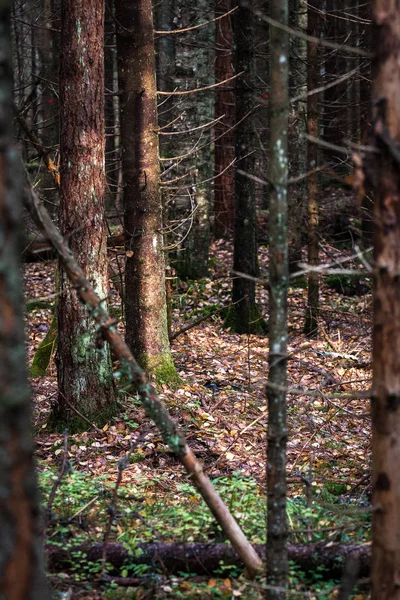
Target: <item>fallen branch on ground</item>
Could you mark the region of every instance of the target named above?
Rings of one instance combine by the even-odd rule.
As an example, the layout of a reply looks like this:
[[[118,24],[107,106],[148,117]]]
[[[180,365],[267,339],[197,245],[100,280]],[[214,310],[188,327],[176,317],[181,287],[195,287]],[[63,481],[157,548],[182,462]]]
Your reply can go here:
[[[145,564],[170,574],[185,572],[195,573],[201,575],[215,573],[221,566],[221,562],[232,567],[240,566],[240,561],[231,545],[223,543],[194,543],[190,544],[160,543],[148,543],[138,544],[133,553],[121,544],[111,543],[107,544],[107,562],[113,566],[116,575],[127,565]],[[370,567],[370,545],[356,545],[314,543],[305,545],[288,545],[289,560],[294,562],[303,572],[315,572],[317,568],[323,566],[326,571],[326,577],[341,578],[343,568],[349,559],[357,561],[359,569],[358,577],[368,577]],[[85,555],[88,561],[97,561],[102,559],[103,553],[103,543],[92,544],[86,544],[69,549],[47,545],[48,566],[51,572],[62,570],[73,564],[76,551]],[[253,546],[255,552],[265,560],[265,545],[258,544]]]

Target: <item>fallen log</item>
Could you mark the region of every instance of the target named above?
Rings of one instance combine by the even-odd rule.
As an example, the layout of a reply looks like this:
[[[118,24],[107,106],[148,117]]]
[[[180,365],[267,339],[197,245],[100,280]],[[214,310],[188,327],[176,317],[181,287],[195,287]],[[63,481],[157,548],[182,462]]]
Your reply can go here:
[[[194,543],[188,544],[166,543],[144,543],[137,546],[133,552],[118,543],[108,543],[107,548],[107,562],[113,566],[115,575],[121,572],[128,565],[147,565],[166,574],[176,574],[180,572],[188,572],[200,575],[210,575],[216,572],[222,564],[234,567],[242,567],[242,562],[231,545],[223,543]],[[327,577],[340,578],[344,567],[350,559],[355,560],[358,565],[358,577],[368,577],[370,567],[370,544],[354,545],[314,543],[305,545],[288,545],[288,552],[289,560],[294,562],[302,571],[312,573],[319,567],[323,566]],[[62,547],[47,545],[48,566],[51,572],[67,569],[74,563],[76,556],[86,556],[87,561],[94,562],[102,559],[103,543],[92,544],[85,544],[67,549]],[[258,555],[265,561],[265,545],[258,544],[253,546]]]

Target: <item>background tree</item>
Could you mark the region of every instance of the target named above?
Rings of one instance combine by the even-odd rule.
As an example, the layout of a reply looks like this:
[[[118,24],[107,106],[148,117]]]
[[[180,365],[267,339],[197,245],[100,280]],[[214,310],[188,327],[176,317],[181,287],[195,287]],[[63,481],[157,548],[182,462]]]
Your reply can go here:
[[[14,142],[12,99],[12,73],[10,19],[11,3],[6,1],[0,4],[0,165],[0,350],[1,354],[0,371],[0,474],[1,487],[0,514],[0,597],[18,600],[48,600],[51,595],[44,579],[37,485],[33,454],[34,450],[31,427],[32,410],[30,389],[27,379],[24,332],[24,307],[22,287],[20,258],[22,249],[22,192],[20,166]]]
[[[315,141],[318,137],[318,94],[310,94],[307,99],[307,133],[315,139],[309,140],[307,146],[307,169],[309,173],[307,179],[308,219],[308,262],[311,267],[316,267],[319,262],[319,236],[318,225],[319,221],[318,186],[318,174],[316,170],[318,163],[318,147]],[[308,291],[306,315],[304,330],[307,336],[314,337],[318,334],[319,286],[319,273],[311,270],[308,275]],[[317,89],[319,81],[319,58],[318,45],[308,40],[307,47],[307,92]],[[310,36],[318,37],[320,17],[315,5],[308,3],[307,7],[307,31]]]
[[[169,128],[161,135],[167,137],[170,132],[175,138],[174,153],[181,156],[188,155],[173,171],[186,176],[171,188],[178,188],[170,197],[178,209],[175,217],[182,219],[179,228],[180,239],[177,243],[175,258],[171,262],[175,268],[179,278],[185,280],[196,280],[207,276],[209,267],[210,223],[212,164],[211,125],[207,124],[213,121],[213,90],[207,90],[177,97],[176,109],[178,113],[184,115],[175,131]],[[180,58],[176,69],[175,88],[188,91],[201,87],[205,87],[213,81],[213,75],[209,68],[213,53],[209,45],[213,38],[213,30],[212,23],[202,27],[201,24],[208,21],[213,8],[211,0],[200,0],[195,5],[182,1],[177,1],[176,6],[179,16],[179,26],[183,29],[193,26],[199,28],[180,35],[176,45],[177,54]],[[164,189],[168,193],[168,184]]]
[[[215,142],[214,149],[214,171],[217,178],[214,183],[214,228],[213,232],[216,239],[232,235],[234,224],[234,166],[229,167],[235,158],[234,128],[235,118],[235,95],[232,82],[231,85],[217,87],[215,93],[215,119],[224,116],[215,126],[214,131]],[[215,36],[215,81],[219,82],[233,76],[233,37],[232,16],[221,19],[216,23]],[[215,17],[226,13],[233,8],[233,0],[216,0],[215,5]]]
[[[143,0],[133,3],[128,0],[116,0],[117,42],[120,95],[120,114],[124,193],[124,223],[126,255],[125,286],[126,340],[134,355],[145,369],[151,372],[164,381],[176,381],[176,373],[171,356],[168,335],[165,284],[165,263],[162,230],[162,211],[160,187],[160,177],[154,47],[153,18],[151,0]]]
[[[286,455],[287,435],[286,412],[287,360],[287,296],[288,274],[287,224],[288,136],[288,122],[289,96],[288,92],[289,44],[288,34],[271,24],[270,31],[270,136],[269,140],[270,156],[269,178],[271,183],[269,210],[269,246],[270,268],[269,307],[269,367],[267,389],[268,409],[267,486],[267,582],[271,587],[267,592],[267,600],[278,600],[286,598],[286,588],[288,575],[286,497]],[[270,0],[270,17],[286,26],[288,22],[288,0]]]
[[[105,177],[104,168],[104,57],[103,46],[104,24],[103,0],[96,0],[88,4],[82,0],[69,0],[62,3],[61,23],[62,27],[60,87],[61,111],[61,178],[60,221],[62,229],[85,272],[94,285],[98,294],[106,301],[108,293],[108,272],[106,250],[107,233],[104,212]],[[96,346],[96,328],[86,310],[80,303],[62,270],[60,276],[60,297],[58,307],[58,374],[59,394],[52,421],[58,426],[67,422],[70,427],[87,426],[70,408],[75,407],[92,421],[103,425],[116,411],[110,354],[107,344],[99,352]]]
[[[236,74],[243,73],[235,81],[236,122],[234,131],[235,141],[235,204],[233,264],[232,303],[225,320],[225,325],[237,333],[265,333],[265,325],[255,300],[255,279],[258,274],[258,262],[256,228],[256,210],[254,181],[250,178],[254,175],[255,166],[253,121],[254,103],[254,63],[253,14],[251,9],[240,7],[234,14],[235,68]],[[240,277],[240,272],[250,277]]]

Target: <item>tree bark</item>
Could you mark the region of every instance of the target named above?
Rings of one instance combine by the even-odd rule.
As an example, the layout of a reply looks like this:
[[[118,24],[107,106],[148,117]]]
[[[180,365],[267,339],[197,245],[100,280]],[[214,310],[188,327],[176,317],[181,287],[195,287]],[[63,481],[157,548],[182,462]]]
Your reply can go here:
[[[400,131],[400,67],[398,53],[400,42],[400,7],[397,0],[376,0],[372,3],[373,23],[373,60],[372,64],[373,86],[372,92],[373,108],[373,120],[370,144],[378,148],[379,153],[371,154],[365,170],[373,182],[375,195],[374,270],[373,374],[373,389],[371,401],[372,421],[372,600],[400,600],[400,409],[400,182],[399,159]]]
[[[124,186],[124,212],[125,244],[127,256],[125,275],[126,317],[126,340],[134,355],[145,369],[164,381],[176,381],[177,377],[171,356],[168,335],[165,283],[165,261],[163,245],[158,134],[152,4],[151,0],[140,0],[134,3],[129,0],[116,0],[117,40],[120,92],[122,161]]]
[[[67,239],[100,297],[106,300],[108,292],[108,273],[106,249],[107,234],[104,212],[105,177],[104,168],[104,73],[103,34],[104,21],[103,0],[98,0],[88,3],[83,0],[65,0],[62,5],[62,45],[60,81],[61,117],[61,182],[60,221],[63,234]],[[57,359],[59,391],[58,403],[53,412],[52,421],[58,428],[68,424],[69,429],[87,427],[87,423],[79,419],[69,406],[74,406],[90,420],[99,425],[104,424],[116,411],[110,354],[107,344],[100,353],[96,348],[96,328],[86,310],[71,287],[65,273],[60,271],[60,297],[58,307],[58,350]]]
[[[286,593],[281,590],[287,587],[288,573],[287,538],[288,534],[286,512],[286,452],[287,436],[286,413],[287,357],[287,302],[288,266],[287,200],[288,160],[288,128],[289,94],[288,83],[289,43],[288,34],[271,25],[270,30],[270,136],[269,140],[270,156],[269,178],[271,182],[269,221],[270,289],[269,298],[269,368],[267,390],[268,408],[267,487],[267,582],[271,587],[267,592],[267,600],[280,600],[286,598]],[[284,25],[288,24],[288,0],[271,0],[270,17]]]
[[[236,105],[235,150],[235,172],[234,176],[235,190],[234,239],[233,264],[232,304],[225,320],[225,326],[237,333],[243,334],[247,333],[262,334],[267,331],[255,298],[255,279],[258,274],[258,251],[256,235],[256,210],[254,181],[238,172],[240,170],[253,176],[255,168],[253,117],[254,108],[254,60],[253,15],[250,9],[239,6],[234,15],[235,71],[243,74],[236,79],[235,96]],[[243,273],[249,277],[242,277],[239,273]]]
[[[0,7],[0,145],[0,383],[0,567],[0,597],[15,600],[48,600],[51,595],[44,579],[37,482],[34,466],[34,448],[32,436],[32,414],[31,395],[27,377],[24,332],[24,309],[20,257],[22,249],[22,194],[20,164],[14,141],[12,99],[12,75],[10,21],[11,2],[4,1]]]
[[[235,122],[235,96],[233,88],[228,85],[217,87],[215,93],[215,119],[225,115],[223,119],[216,124],[214,130],[215,143],[214,148],[214,173],[216,177],[214,184],[214,237],[217,239],[230,236],[233,232],[234,224],[234,167],[227,168],[235,158],[235,148],[233,127]],[[233,76],[233,34],[232,21],[233,15],[219,20],[216,24],[215,41],[216,52],[215,57],[215,81],[219,82]],[[221,0],[216,3],[215,16],[220,16],[233,8],[233,0]]]
[[[310,140],[307,145],[307,169],[310,173],[307,179],[308,217],[308,262],[310,266],[317,266],[319,262],[319,247],[318,230],[319,216],[318,193],[318,174],[314,171],[318,164],[318,145]],[[308,294],[306,314],[304,329],[305,334],[310,337],[316,337],[318,333],[319,287],[319,273],[310,271],[308,277]],[[307,45],[307,62],[308,66],[307,83],[307,90],[311,91],[318,87],[319,82],[318,45],[309,41]],[[318,138],[318,94],[308,95],[307,104],[307,133],[311,136]],[[314,36],[319,36],[319,15],[314,5],[308,3],[307,15],[308,21],[308,34]]]

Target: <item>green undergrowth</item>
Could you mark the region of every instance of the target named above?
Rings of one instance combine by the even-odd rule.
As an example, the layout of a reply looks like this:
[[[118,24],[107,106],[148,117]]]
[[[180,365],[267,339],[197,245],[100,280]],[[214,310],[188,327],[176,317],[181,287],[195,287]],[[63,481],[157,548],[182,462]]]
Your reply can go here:
[[[119,488],[115,516],[109,541],[123,544],[132,551],[132,563],[124,566],[118,576],[144,578],[144,589],[154,589],[153,598],[232,598],[233,589],[237,591],[237,595],[250,600],[262,598],[265,591],[262,578],[250,584],[241,577],[242,569],[222,564],[207,578],[184,572],[166,578],[159,567],[142,564],[134,558],[142,553],[138,545],[143,542],[172,542],[181,543],[226,541],[225,537],[194,488],[188,482],[174,483],[166,474],[157,480],[137,477],[134,483],[127,483]],[[89,477],[84,473],[73,471],[64,477],[56,492],[47,537],[47,543],[75,550],[71,554],[71,567],[60,575],[61,583],[63,577],[88,588],[100,572],[100,563],[88,561],[86,555],[75,549],[80,544],[102,541],[108,520],[115,482],[110,482],[109,476]],[[291,543],[300,544],[317,541],[350,543],[365,542],[368,538],[369,516],[366,510],[354,503],[344,501],[343,490],[330,484],[320,487],[318,496],[310,504],[302,495],[289,497],[287,512]],[[213,480],[214,485],[252,543],[265,543],[266,498],[264,492],[254,479],[235,473],[231,476],[220,477]],[[331,580],[322,567],[315,572],[304,572],[292,563],[289,588],[294,591],[293,597],[298,597],[299,591],[316,593],[311,598],[335,598],[334,591],[339,582]],[[132,588],[130,592],[111,583],[105,586],[103,598],[142,598],[138,593],[142,586]],[[53,482],[57,476],[46,468],[40,475],[43,502],[46,503]],[[140,462],[140,453],[131,456],[131,463]],[[109,564],[107,572],[115,574]]]
[[[164,542],[186,542],[225,541],[225,536],[207,508],[197,491],[188,483],[172,483],[167,475],[159,480],[139,478],[134,484],[127,483],[118,490],[118,525],[113,534],[114,540],[133,548],[140,542],[154,541],[155,537]],[[345,499],[343,486],[328,484],[323,485],[314,500],[308,503],[302,495],[289,498],[287,511],[291,542],[296,543],[323,541],[326,537],[326,528],[330,529],[329,541],[356,543],[367,540],[370,522],[369,513],[365,507]],[[65,476],[58,489],[52,509],[54,514],[53,523],[63,523],[62,531],[54,530],[52,538],[67,535],[65,526],[74,540],[77,525],[84,521],[89,529],[93,527],[93,532],[101,530],[107,520],[108,509],[114,486],[107,476],[89,477],[77,470]],[[264,493],[254,479],[235,473],[229,477],[220,477],[213,480],[214,485],[252,543],[265,543],[266,500]],[[45,500],[55,476],[50,470],[44,470],[40,476],[42,493]],[[130,457],[130,463],[139,463],[144,456],[137,452]],[[79,511],[79,521],[74,515]]]

